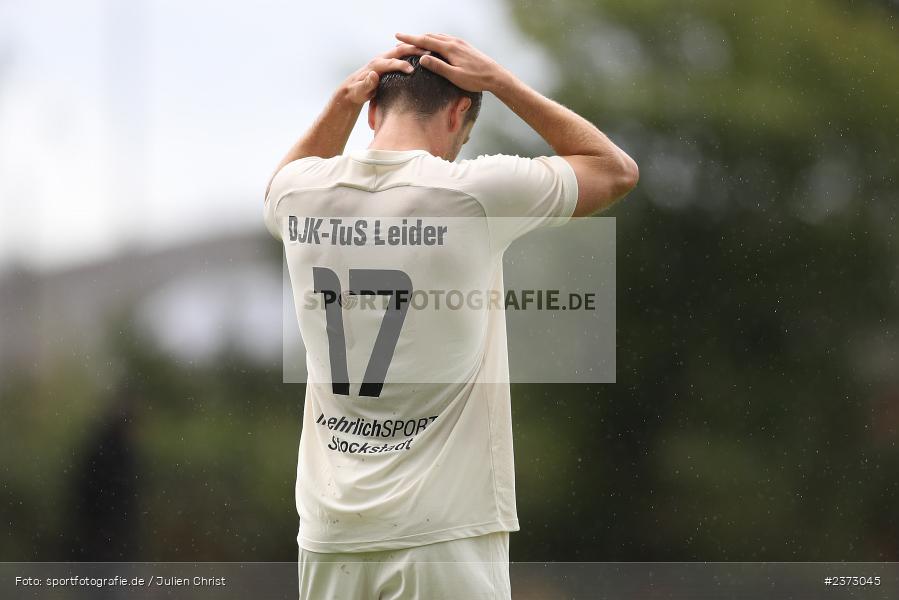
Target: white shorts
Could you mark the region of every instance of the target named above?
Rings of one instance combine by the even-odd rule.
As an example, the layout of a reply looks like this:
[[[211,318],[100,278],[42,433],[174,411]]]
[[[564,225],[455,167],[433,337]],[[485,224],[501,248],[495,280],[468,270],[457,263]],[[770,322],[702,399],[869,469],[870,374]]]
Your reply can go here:
[[[318,553],[300,548],[298,565],[299,575],[299,598],[303,600],[511,600],[511,593],[509,572],[509,532],[497,532],[489,534],[395,550],[343,553]]]

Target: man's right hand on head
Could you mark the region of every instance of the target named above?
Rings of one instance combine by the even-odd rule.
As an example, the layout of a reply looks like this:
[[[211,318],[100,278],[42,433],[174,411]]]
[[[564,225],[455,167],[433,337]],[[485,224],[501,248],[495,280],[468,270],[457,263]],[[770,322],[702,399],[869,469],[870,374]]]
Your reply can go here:
[[[495,87],[501,84],[502,78],[508,75],[507,71],[495,61],[462,39],[441,33],[431,33],[420,35],[397,33],[396,37],[404,46],[413,45],[419,48],[440,54],[446,61],[427,54],[421,57],[420,65],[444,77],[460,88],[471,92],[494,91]]]
[[[360,106],[372,98],[375,94],[380,76],[386,73],[397,71],[407,73],[412,73],[414,69],[410,63],[400,58],[404,56],[425,54],[426,50],[414,45],[403,43],[374,58],[364,66],[353,73],[341,84],[340,93],[341,97],[352,103]]]

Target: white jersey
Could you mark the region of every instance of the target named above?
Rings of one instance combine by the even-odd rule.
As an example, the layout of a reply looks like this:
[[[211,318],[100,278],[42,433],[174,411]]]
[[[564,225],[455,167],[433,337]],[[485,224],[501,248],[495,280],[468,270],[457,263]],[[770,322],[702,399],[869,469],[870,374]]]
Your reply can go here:
[[[422,151],[365,150],[327,159],[309,157],[289,163],[276,174],[265,203],[265,223],[274,237],[283,240],[300,329],[307,351],[308,378],[298,462],[296,500],[300,521],[298,545],[313,552],[347,552],[395,549],[496,532],[519,530],[515,501],[510,397],[504,311],[493,303],[470,301],[503,292],[502,257],[510,242],[533,228],[567,221],[576,206],[577,183],[573,168],[561,157],[482,156],[454,164]],[[452,309],[451,299],[465,300]]]

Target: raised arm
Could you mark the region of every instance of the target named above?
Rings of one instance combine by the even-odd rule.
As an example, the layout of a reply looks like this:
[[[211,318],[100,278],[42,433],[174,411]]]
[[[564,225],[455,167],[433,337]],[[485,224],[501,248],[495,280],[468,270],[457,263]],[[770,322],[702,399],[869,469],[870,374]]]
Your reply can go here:
[[[268,182],[265,194],[267,196],[275,175],[285,165],[296,160],[311,156],[329,158],[342,153],[363,106],[375,94],[380,75],[393,71],[403,71],[409,73],[413,71],[412,65],[398,57],[424,53],[421,48],[407,44],[400,44],[387,52],[374,58],[343,81],[329,100],[323,111],[309,128],[290,149],[278,165]]]
[[[401,43],[436,52],[446,58],[446,62],[431,56],[422,56],[421,65],[445,77],[461,88],[471,91],[488,91],[492,93],[518,115],[552,147],[554,151],[572,165],[578,181],[578,202],[573,216],[585,216],[601,211],[625,195],[636,186],[639,176],[638,168],[634,160],[591,123],[571,110],[535,91],[502,66],[463,40],[446,34],[431,34],[421,35],[395,34]]]

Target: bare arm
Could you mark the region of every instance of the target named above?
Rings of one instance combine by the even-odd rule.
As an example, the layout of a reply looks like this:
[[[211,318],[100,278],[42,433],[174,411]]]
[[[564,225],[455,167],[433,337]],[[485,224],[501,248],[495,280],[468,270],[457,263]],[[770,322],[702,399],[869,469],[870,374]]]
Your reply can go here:
[[[463,40],[443,34],[412,35],[396,34],[400,41],[440,53],[448,62],[429,56],[422,56],[421,64],[469,91],[490,91],[519,116],[549,144],[555,152],[571,164],[578,179],[578,202],[573,216],[585,216],[603,210],[634,188],[639,176],[637,164],[627,154],[591,123],[571,110],[533,90],[510,72]]]
[[[349,76],[332,95],[325,108],[312,125],[290,149],[278,165],[269,180],[265,194],[267,196],[275,175],[284,165],[299,159],[312,156],[328,158],[341,154],[363,106],[375,93],[380,75],[393,71],[412,72],[413,66],[399,57],[414,54],[423,54],[422,49],[406,44],[400,44],[387,52],[374,58],[367,64]]]
[[[555,151],[573,166],[578,182],[578,202],[573,216],[585,216],[601,211],[625,195],[636,186],[639,175],[635,161],[590,122],[569,109],[537,92],[507,71],[504,71],[493,93],[541,136]]]

